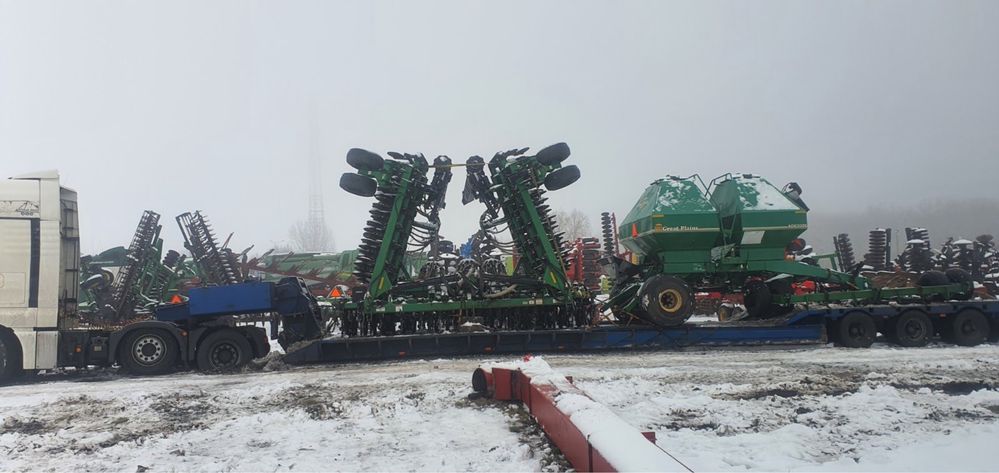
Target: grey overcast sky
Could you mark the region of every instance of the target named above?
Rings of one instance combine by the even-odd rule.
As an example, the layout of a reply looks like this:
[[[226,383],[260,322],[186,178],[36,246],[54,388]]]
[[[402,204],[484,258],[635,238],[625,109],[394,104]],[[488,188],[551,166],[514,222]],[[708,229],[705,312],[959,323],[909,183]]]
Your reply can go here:
[[[0,0],[0,172],[5,176],[54,167],[80,195],[84,252],[126,244],[144,208],[164,214],[166,246],[182,247],[173,216],[191,209],[203,209],[221,233],[236,232],[235,246],[264,248],[287,239],[290,225],[307,216],[308,160],[313,144],[321,158],[327,218],[341,250],[357,245],[370,202],[341,191],[337,184],[348,148],[447,154],[457,161],[515,147],[568,142],[583,176],[575,185],[552,194],[555,207],[582,209],[596,223],[603,209],[625,214],[648,182],[665,174],[715,176],[729,171],[761,173],[779,186],[791,179],[802,183],[813,221],[828,213],[951,199],[996,198],[999,169],[999,1],[669,2],[576,1],[558,2],[319,2],[289,1],[52,2]],[[460,206],[463,173],[456,174],[444,215],[444,236],[461,241],[475,230],[479,205]],[[980,217],[998,228],[994,212]]]

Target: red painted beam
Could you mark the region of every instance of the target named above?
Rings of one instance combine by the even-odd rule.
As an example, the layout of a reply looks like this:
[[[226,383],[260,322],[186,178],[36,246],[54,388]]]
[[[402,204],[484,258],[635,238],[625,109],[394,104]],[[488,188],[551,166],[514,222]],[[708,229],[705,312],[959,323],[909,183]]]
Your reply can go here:
[[[532,416],[577,471],[691,471],[656,445],[654,433],[638,431],[611,412],[607,407],[596,402],[564,376],[555,373],[542,359],[526,357],[524,362],[481,365],[473,374],[473,387],[477,392],[491,394],[494,399],[522,401]]]

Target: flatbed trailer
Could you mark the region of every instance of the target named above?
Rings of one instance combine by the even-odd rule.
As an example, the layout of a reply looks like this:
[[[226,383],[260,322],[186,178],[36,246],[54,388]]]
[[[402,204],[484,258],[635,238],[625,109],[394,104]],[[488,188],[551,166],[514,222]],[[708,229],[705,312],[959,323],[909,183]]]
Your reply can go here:
[[[944,340],[963,345],[975,345],[999,336],[999,300],[981,301],[954,301],[924,304],[887,304],[807,308],[778,319],[756,321],[689,323],[674,327],[603,325],[588,328],[549,330],[476,332],[367,337],[332,337],[301,344],[285,356],[285,361],[294,364],[355,362],[427,357],[505,354],[590,352],[625,350],[676,349],[690,347],[823,344],[832,341],[841,346],[854,347],[869,347],[878,333],[884,334],[887,341],[905,346],[925,345],[938,333]],[[919,330],[928,319],[928,333]],[[896,333],[907,330],[908,335]]]

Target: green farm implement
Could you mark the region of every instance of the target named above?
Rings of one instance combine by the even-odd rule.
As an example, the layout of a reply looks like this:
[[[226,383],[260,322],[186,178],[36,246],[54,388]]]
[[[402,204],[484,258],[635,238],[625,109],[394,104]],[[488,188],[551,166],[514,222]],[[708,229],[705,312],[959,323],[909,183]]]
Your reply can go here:
[[[748,174],[725,174],[705,185],[697,175],[686,177],[668,176],[651,183],[619,226],[620,243],[633,255],[630,261],[610,255],[604,259],[605,270],[616,279],[607,305],[621,322],[636,319],[662,327],[684,324],[694,310],[693,292],[697,291],[742,292],[749,318],[769,318],[787,314],[799,303],[877,302],[886,300],[967,298],[970,294],[969,279],[962,271],[930,272],[922,275],[920,288],[874,288],[867,279],[859,275],[860,268],[829,269],[795,258],[795,253],[804,243],[798,238],[807,228],[807,207],[800,197],[801,189],[795,182],[779,189],[762,177]],[[795,284],[809,281],[816,290],[805,294],[795,290]]]

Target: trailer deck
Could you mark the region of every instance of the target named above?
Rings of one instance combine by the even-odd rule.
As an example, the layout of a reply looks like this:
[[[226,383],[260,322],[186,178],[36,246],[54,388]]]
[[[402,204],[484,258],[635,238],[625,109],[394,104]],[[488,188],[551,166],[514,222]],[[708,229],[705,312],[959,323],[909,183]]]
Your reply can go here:
[[[291,364],[366,361],[432,356],[461,356],[491,354],[514,354],[560,352],[582,352],[637,349],[664,349],[697,346],[813,344],[826,342],[825,326],[821,324],[786,325],[782,324],[690,324],[668,329],[648,327],[601,326],[589,329],[450,333],[383,337],[335,337],[315,341],[288,353],[283,360]]]
[[[712,322],[690,323],[674,327],[603,325],[584,328],[551,330],[471,332],[363,337],[332,337],[305,343],[289,351],[283,359],[290,364],[353,362],[436,356],[464,356],[490,354],[512,354],[667,349],[674,349],[694,346],[795,345],[826,343],[831,339],[826,330],[849,313],[862,312],[869,316],[881,327],[889,320],[903,313],[918,310],[939,321],[967,311],[981,312],[990,325],[993,339],[999,332],[999,301],[991,300],[953,301],[925,304],[881,304],[861,306],[827,306],[807,308],[776,319],[743,321],[723,323]]]

